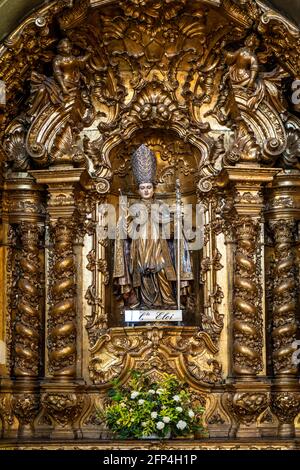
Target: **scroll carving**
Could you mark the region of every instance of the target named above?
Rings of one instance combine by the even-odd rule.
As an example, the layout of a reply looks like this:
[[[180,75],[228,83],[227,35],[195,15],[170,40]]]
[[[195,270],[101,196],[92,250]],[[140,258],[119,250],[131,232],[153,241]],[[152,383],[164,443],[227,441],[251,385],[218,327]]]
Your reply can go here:
[[[48,343],[49,357],[49,370],[56,376],[71,377],[75,376],[76,370],[76,299],[75,258],[73,246],[74,237],[76,232],[76,221],[73,219],[64,219],[60,218],[52,226],[53,252],[53,257],[51,267],[51,277],[50,300],[49,321],[48,325],[49,331]]]
[[[21,250],[18,263],[20,274],[17,282],[18,294],[18,298],[16,306],[17,310],[17,314],[14,329],[14,375],[24,377],[38,377],[40,367],[41,323],[41,264],[39,258],[39,237],[40,231],[37,224],[22,222],[19,227],[21,243]]]
[[[162,326],[153,328],[138,327],[133,330],[128,329],[127,338],[121,335],[121,329],[115,329],[112,336],[108,335],[101,337],[91,352],[91,358],[89,368],[92,381],[96,384],[104,384],[121,375],[127,363],[133,363],[132,367],[146,371],[159,370],[173,373],[183,368],[185,374],[204,385],[210,386],[221,381],[221,366],[215,357],[217,350],[207,333],[199,332],[192,326],[182,333],[173,326],[172,330]]]
[[[11,166],[13,171],[22,171],[27,170],[30,166],[30,158],[26,150],[25,142],[26,140],[27,123],[25,118],[21,116],[12,121],[6,130],[5,135],[3,142],[3,148],[7,156],[7,160]]]
[[[234,341],[233,346],[233,369],[235,374],[240,375],[254,375],[258,373],[262,370],[262,330],[261,303],[260,292],[258,287],[257,270],[256,249],[259,231],[258,222],[249,218],[245,217],[237,220],[236,225],[236,234],[237,246],[235,258],[236,263],[234,283],[234,311],[233,334]]]
[[[297,366],[293,366],[291,358],[294,351],[292,344],[296,338],[297,324],[296,316],[297,308],[297,293],[294,245],[295,241],[296,225],[294,220],[287,220],[282,219],[270,222],[270,226],[273,233],[275,244],[275,255],[273,299],[273,324],[272,328],[273,346],[273,364],[275,375],[295,375],[297,372]]]

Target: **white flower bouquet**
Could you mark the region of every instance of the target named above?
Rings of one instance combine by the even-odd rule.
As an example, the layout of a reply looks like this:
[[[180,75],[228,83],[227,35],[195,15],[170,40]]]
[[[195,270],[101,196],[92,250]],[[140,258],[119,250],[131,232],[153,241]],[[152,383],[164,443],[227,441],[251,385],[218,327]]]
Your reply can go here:
[[[196,406],[192,404],[191,394],[187,385],[179,382],[175,375],[163,374],[161,381],[157,382],[152,382],[143,374],[133,370],[131,379],[127,386],[120,386],[119,382],[114,382],[112,387],[109,391],[109,395],[111,399],[111,404],[105,409],[105,419],[108,427],[121,438],[125,439],[134,438],[145,438],[148,436],[156,435],[160,438],[183,436],[189,435],[197,431],[198,433],[203,430],[202,419],[204,408],[200,406]]]

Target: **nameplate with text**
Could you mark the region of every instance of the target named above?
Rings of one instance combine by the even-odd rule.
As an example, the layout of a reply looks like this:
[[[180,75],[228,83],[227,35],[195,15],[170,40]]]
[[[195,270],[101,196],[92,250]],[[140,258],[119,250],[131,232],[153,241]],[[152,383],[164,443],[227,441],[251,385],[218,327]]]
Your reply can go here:
[[[158,321],[167,322],[182,322],[182,310],[125,310],[125,322],[160,322]]]

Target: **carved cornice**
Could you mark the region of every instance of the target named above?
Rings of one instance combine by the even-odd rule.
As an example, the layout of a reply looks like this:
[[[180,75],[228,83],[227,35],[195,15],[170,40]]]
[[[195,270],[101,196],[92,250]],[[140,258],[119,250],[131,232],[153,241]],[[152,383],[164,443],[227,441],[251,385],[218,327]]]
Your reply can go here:
[[[75,185],[80,182],[81,178],[85,171],[82,167],[77,169],[73,168],[66,169],[60,169],[58,174],[56,170],[34,170],[30,172],[39,184],[46,184],[48,187],[48,193],[49,195],[47,211],[51,216],[51,220],[57,220],[58,218],[69,217],[73,215],[76,211],[75,190]]]
[[[27,173],[11,173],[4,183],[2,205],[2,217],[11,223],[19,223],[20,221],[37,222],[42,222],[45,217],[45,206],[42,191],[43,190],[42,186],[36,184],[31,177],[29,177]]]
[[[279,219],[293,219],[298,220],[300,217],[300,177],[297,171],[290,172],[284,171],[277,175],[272,184],[268,189],[267,194],[267,201],[265,207],[265,217],[270,220]]]

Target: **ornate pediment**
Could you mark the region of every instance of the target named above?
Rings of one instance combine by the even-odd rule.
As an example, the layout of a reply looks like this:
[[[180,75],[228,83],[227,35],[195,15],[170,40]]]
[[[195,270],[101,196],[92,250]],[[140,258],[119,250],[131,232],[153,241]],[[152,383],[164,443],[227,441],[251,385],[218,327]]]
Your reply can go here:
[[[172,129],[182,138],[201,149],[202,157],[202,168],[199,174],[206,177],[217,173],[213,148],[216,136],[222,129],[228,137],[224,142],[225,162],[234,164],[247,153],[254,161],[273,166],[288,143],[281,114],[292,111],[288,94],[289,83],[298,73],[298,62],[291,51],[290,43],[298,47],[299,31],[276,13],[253,0],[240,3],[232,0],[192,2],[188,0],[160,2],[154,0],[111,2],[104,6],[84,0],[75,2],[62,2],[46,7],[26,21],[5,43],[2,50],[2,74],[6,82],[8,103],[3,116],[3,129],[6,125],[5,142],[23,139],[26,143],[26,154],[10,165],[21,167],[28,164],[44,167],[62,162],[77,162],[85,160],[90,175],[97,178],[105,174],[103,165],[110,166],[109,153],[118,143],[118,139],[126,140],[141,128]],[[249,65],[254,63],[252,83],[234,81],[233,77],[247,72]],[[91,147],[98,147],[91,160],[88,154],[79,157],[88,137]],[[70,40],[69,50],[61,55],[59,39],[66,37]],[[64,81],[76,76],[76,86],[71,93],[64,88]],[[8,161],[12,161],[11,145],[5,144]],[[26,109],[22,116],[17,115],[19,103]],[[254,32],[256,46],[249,45]],[[61,29],[59,33],[54,27],[57,20]],[[63,63],[71,60],[68,72]],[[244,66],[241,56],[248,53]],[[12,117],[18,120],[7,126]],[[20,99],[9,99],[17,93]],[[14,55],[14,65],[8,67]],[[271,72],[268,63],[275,64]],[[24,88],[20,83],[31,85]],[[279,34],[273,34],[274,27]]]

